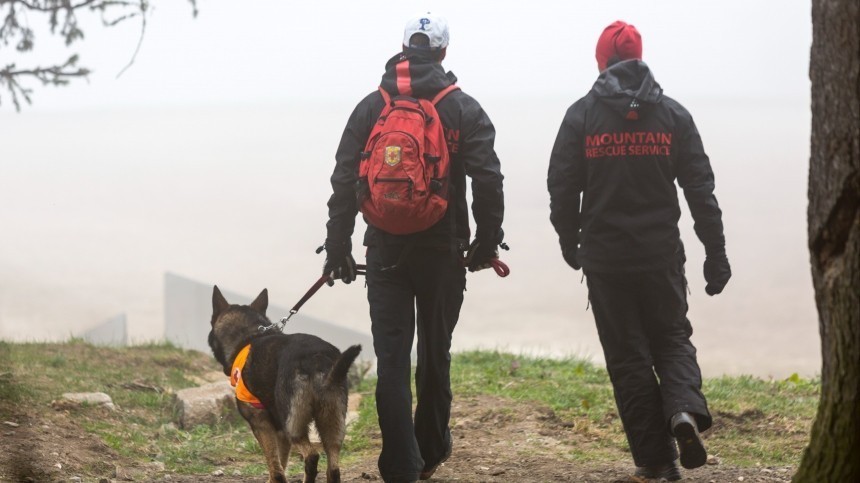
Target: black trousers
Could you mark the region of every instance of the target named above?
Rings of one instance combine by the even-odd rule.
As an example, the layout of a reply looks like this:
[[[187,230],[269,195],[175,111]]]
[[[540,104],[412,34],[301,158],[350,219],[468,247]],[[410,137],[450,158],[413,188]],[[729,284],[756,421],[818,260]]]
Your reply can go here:
[[[386,481],[416,481],[422,469],[439,463],[451,441],[449,424],[452,395],[450,384],[450,351],[452,335],[458,319],[465,287],[465,271],[457,254],[450,250],[414,247],[402,258],[403,246],[371,246],[367,253],[367,286],[378,379],[376,390],[376,403],[383,444],[378,463],[381,476]],[[411,382],[411,352],[417,324],[418,341],[415,379],[417,404],[413,422]]]
[[[590,300],[619,412],[636,466],[652,466],[665,464],[675,460],[678,455],[669,425],[672,415],[682,411],[690,413],[695,417],[700,430],[708,429],[712,422],[701,387],[701,374],[696,358],[696,348],[691,344],[692,326],[687,318],[686,281],[682,262],[675,267],[656,271],[621,273],[586,272]]]

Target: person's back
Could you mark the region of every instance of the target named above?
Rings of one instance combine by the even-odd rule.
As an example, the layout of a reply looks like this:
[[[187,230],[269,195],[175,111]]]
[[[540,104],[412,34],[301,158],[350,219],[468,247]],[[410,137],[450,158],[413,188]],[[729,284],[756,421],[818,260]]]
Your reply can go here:
[[[576,167],[583,194],[579,220],[581,235],[578,257],[580,265],[586,269],[605,271],[638,271],[668,266],[684,256],[677,224],[681,213],[675,181],[681,186],[696,220],[696,230],[707,246],[716,249],[724,245],[719,207],[712,194],[714,181],[709,162],[689,113],[677,102],[665,95],[649,69],[641,60],[632,59],[615,63],[602,71],[592,90],[569,109],[565,122],[575,126],[576,132],[582,132],[583,139],[574,141],[564,138],[574,130],[561,131],[555,148],[564,150],[571,141],[581,144],[582,163]],[[553,221],[563,226],[571,218],[566,206],[553,211]],[[554,174],[562,169],[571,169],[553,162],[550,168],[550,183],[564,183],[565,177]],[[558,185],[557,191],[568,190],[567,186]]]
[[[590,92],[568,109],[552,151],[547,183],[551,198],[551,220],[558,234],[564,260],[574,269],[584,269],[591,304],[619,410],[639,477],[677,479],[681,477],[674,461],[678,454],[673,436],[677,437],[683,467],[700,467],[707,457],[698,432],[711,426],[711,419],[701,387],[701,375],[690,338],[692,327],[686,317],[687,307],[684,251],[677,224],[681,213],[674,181],[683,189],[699,236],[708,255],[705,263],[706,293],[720,293],[731,275],[725,249],[720,209],[713,194],[715,180],[691,116],[679,103],[665,96],[645,63],[641,62],[641,38],[634,27],[619,21],[606,28],[598,41],[596,56],[601,73]]]
[[[495,128],[476,100],[457,88],[435,102],[436,110],[441,121],[451,162],[447,180],[437,180],[447,194],[447,210],[441,220],[425,230],[406,234],[393,234],[369,222],[363,243],[368,247],[366,277],[377,370],[376,406],[384,446],[379,458],[379,471],[386,483],[429,478],[453,452],[449,424],[452,395],[450,385],[450,347],[463,299],[466,266],[471,271],[489,267],[503,238],[502,223],[504,208],[500,164],[494,150]],[[348,122],[337,151],[327,227],[325,273],[350,283],[356,277],[350,239],[354,229],[354,219],[365,194],[356,192],[359,167],[372,130],[389,99],[406,98],[432,99],[457,81],[455,76],[441,67],[448,41],[447,23],[440,17],[427,14],[408,21],[404,34],[404,51],[389,59],[379,88],[359,102]],[[470,235],[465,177],[471,177],[475,237],[465,261],[463,257]],[[418,358],[415,379],[418,399],[413,419],[410,381],[412,341],[416,333]],[[373,151],[392,154],[383,160],[392,168],[403,162],[404,146],[386,143]]]
[[[458,89],[448,94],[435,105],[445,131],[451,163],[448,192],[449,209],[442,220],[427,230],[407,236],[393,235],[368,224],[363,243],[368,246],[381,245],[401,245],[413,240],[420,246],[451,247],[452,242],[456,244],[455,249],[461,250],[468,246],[470,235],[468,204],[466,198],[466,176],[470,177],[473,194],[473,214],[476,225],[475,239],[497,247],[504,237],[501,228],[504,210],[500,164],[494,150],[495,131],[491,122],[477,101],[468,94]],[[331,178],[334,193],[329,202],[330,219],[327,225],[327,245],[333,246],[346,240],[354,229],[356,166],[359,160],[354,157],[363,149],[372,129],[384,107],[383,96],[376,89],[363,99],[356,107],[345,129],[336,157],[338,164]],[[440,62],[445,56],[420,44],[427,44],[427,36],[415,33],[409,40],[413,46],[391,58],[386,64],[380,85],[391,97],[402,96],[429,99],[458,80],[454,74],[443,69]]]

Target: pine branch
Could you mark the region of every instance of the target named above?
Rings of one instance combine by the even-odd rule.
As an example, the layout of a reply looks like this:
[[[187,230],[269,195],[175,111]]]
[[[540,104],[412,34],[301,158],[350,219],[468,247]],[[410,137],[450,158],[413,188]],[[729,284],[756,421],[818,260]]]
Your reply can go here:
[[[103,26],[112,27],[131,19],[141,18],[141,30],[139,40],[130,60],[116,77],[120,76],[133,65],[141,48],[145,34],[150,0],[0,0],[0,49],[13,44],[18,52],[26,53],[32,51],[35,45],[35,37],[34,32],[27,23],[26,13],[31,12],[47,19],[50,32],[63,38],[67,46],[84,38],[84,31],[79,28],[77,15],[81,12],[92,12],[101,16]],[[79,57],[75,53],[63,64],[47,67],[38,67],[26,70],[16,70],[15,64],[9,64],[0,71],[0,90],[8,90],[16,109],[20,111],[22,100],[30,105],[32,89],[24,87],[21,82],[25,79],[35,79],[45,85],[66,85],[72,78],[81,77],[85,78],[91,73],[89,69],[76,66]],[[198,15],[197,0],[188,0],[191,5],[194,18]]]
[[[21,83],[22,78],[33,78],[45,85],[53,85],[58,86],[68,84],[71,78],[87,78],[90,72],[87,68],[76,67],[78,55],[73,55],[64,64],[48,67],[40,67],[16,70],[16,64],[10,64],[0,70],[0,87],[5,87],[11,95],[16,111],[20,112],[22,99],[28,104],[32,104],[30,95],[33,89],[24,87]]]

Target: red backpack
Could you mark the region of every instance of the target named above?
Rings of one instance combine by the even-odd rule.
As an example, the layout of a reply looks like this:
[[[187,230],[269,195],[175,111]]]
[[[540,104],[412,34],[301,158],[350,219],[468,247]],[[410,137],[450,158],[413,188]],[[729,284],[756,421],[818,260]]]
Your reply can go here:
[[[448,203],[447,195],[450,159],[442,125],[435,106],[443,97],[459,87],[452,85],[439,92],[432,100],[420,99],[404,96],[397,96],[392,99],[386,91],[380,87],[385,105],[370,135],[359,165],[359,207],[368,223],[386,232],[397,235],[410,234],[426,230],[442,219],[447,209]]]

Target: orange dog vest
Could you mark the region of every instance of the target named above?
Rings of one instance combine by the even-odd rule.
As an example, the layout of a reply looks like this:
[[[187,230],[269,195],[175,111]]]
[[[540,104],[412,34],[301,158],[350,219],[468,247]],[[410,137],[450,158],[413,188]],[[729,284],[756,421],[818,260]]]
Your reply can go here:
[[[257,408],[264,408],[260,400],[249,391],[242,379],[242,371],[244,367],[250,351],[250,344],[248,344],[238,353],[233,363],[230,380],[231,385],[236,388],[236,398],[240,401],[248,403]]]

